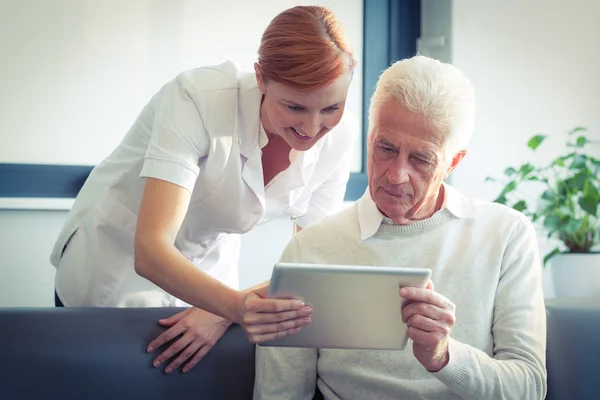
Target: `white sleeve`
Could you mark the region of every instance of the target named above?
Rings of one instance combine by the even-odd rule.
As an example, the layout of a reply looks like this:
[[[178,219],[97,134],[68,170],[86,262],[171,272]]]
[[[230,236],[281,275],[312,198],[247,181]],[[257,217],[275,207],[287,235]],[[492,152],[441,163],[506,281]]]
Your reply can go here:
[[[300,348],[268,347],[256,346],[254,400],[312,400],[316,389],[318,349]],[[297,240],[294,236],[284,251],[280,262],[302,262]]]
[[[541,265],[536,234],[532,224],[523,217],[512,233],[504,253],[503,261],[495,298],[492,332],[494,342],[493,359],[481,351],[468,345],[451,339],[449,346],[450,362],[434,375],[450,389],[464,399],[502,399],[506,400],[537,399],[545,399],[547,387],[547,378],[545,362],[546,340],[546,315],[541,280]]]
[[[191,192],[199,173],[198,160],[207,154],[209,146],[208,138],[198,105],[193,100],[184,78],[179,77],[164,88],[158,101],[152,126],[151,136],[140,175],[140,177],[151,177],[167,181],[183,187]]]
[[[354,149],[354,141],[358,135],[358,125],[356,121],[353,117],[347,116],[342,132],[335,132],[338,134],[346,135],[345,139],[346,143],[341,144],[347,148],[341,149],[337,148],[329,149],[329,154],[339,154],[343,152],[342,157],[338,162],[330,176],[312,193],[308,207],[307,212],[296,220],[297,225],[304,228],[327,216],[332,214],[342,209],[345,193],[351,170],[351,164],[355,156]]]

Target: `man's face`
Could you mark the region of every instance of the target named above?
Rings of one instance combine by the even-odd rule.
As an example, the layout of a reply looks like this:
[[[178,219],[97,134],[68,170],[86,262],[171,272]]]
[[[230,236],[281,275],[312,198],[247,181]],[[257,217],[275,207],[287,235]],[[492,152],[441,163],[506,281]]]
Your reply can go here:
[[[381,212],[398,224],[406,224],[431,216],[436,209],[440,187],[444,178],[451,173],[467,152],[461,151],[450,160],[444,159],[444,135],[431,127],[421,115],[409,111],[394,99],[388,101],[373,115],[372,126],[369,138],[368,157],[368,177],[370,194]]]

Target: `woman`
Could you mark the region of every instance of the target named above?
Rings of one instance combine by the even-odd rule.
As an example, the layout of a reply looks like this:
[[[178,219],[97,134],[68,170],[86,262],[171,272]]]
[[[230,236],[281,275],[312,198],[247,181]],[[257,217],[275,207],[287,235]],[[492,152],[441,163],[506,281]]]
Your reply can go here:
[[[343,112],[355,62],[337,18],[324,7],[296,7],[278,14],[264,32],[253,73],[240,72],[231,62],[184,72],[168,83],[149,101],[117,149],[93,170],[79,194],[51,255],[52,264],[56,266],[56,305],[77,306],[146,307],[190,305],[194,306],[160,323],[172,327],[148,346],[150,352],[177,336],[183,335],[154,361],[156,367],[181,350],[186,350],[165,369],[168,373],[186,361],[185,372],[195,365],[233,322],[242,325],[253,342],[259,343],[296,332],[310,321],[311,309],[294,300],[266,299],[268,283],[243,291],[236,290],[239,235],[266,221],[285,216],[296,217],[300,228],[336,210],[342,201],[349,172],[348,158],[358,129]]]

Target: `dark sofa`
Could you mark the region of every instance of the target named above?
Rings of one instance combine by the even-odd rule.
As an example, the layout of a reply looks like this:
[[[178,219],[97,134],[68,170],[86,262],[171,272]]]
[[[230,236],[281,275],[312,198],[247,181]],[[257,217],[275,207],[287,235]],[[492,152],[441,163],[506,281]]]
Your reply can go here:
[[[151,366],[154,356],[145,352],[146,345],[165,329],[157,324],[159,318],[167,317],[181,310],[176,309],[48,308],[2,308],[0,314],[0,400],[25,399],[104,399],[142,399],[146,400],[180,398],[203,399],[251,399],[254,379],[254,346],[248,342],[242,330],[234,325],[201,362],[188,374],[177,372],[169,376]],[[548,365],[549,387],[547,399],[577,400],[600,399],[600,390],[596,386],[600,376],[600,299],[587,299],[558,300],[554,299],[547,302],[548,328]]]

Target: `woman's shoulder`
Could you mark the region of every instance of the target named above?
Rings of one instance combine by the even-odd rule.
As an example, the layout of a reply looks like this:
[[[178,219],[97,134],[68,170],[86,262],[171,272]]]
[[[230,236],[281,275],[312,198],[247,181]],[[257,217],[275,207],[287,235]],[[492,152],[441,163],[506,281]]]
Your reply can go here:
[[[239,86],[239,69],[237,65],[231,61],[227,61],[220,64],[198,67],[184,71],[177,75],[173,81],[184,88],[196,91],[203,91],[236,90]]]

